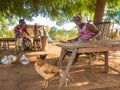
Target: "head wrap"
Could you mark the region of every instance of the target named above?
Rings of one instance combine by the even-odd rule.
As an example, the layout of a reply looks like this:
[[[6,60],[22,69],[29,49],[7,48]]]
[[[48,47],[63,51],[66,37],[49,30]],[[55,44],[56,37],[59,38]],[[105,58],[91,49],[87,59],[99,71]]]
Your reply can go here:
[[[78,21],[82,19],[82,18],[81,14],[76,14],[73,18],[74,23],[76,21]]]
[[[24,23],[25,23],[25,20],[24,19],[20,19],[19,22],[19,24]]]

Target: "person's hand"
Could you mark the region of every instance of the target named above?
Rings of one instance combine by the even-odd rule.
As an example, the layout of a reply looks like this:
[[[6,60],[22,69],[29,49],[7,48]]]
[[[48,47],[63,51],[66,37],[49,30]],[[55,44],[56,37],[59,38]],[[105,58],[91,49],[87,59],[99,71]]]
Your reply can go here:
[[[71,43],[77,41],[74,39],[69,39],[71,40],[66,40]]]
[[[22,33],[22,30],[20,28],[19,32]]]
[[[71,39],[66,41],[71,42],[74,40]]]
[[[63,43],[67,43],[69,41],[67,40],[60,40],[59,42]]]

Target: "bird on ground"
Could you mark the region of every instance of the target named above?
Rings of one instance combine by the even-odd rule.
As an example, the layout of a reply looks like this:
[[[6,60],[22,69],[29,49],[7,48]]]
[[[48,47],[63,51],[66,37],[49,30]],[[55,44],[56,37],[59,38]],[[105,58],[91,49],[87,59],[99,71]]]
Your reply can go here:
[[[40,54],[41,57],[36,57],[36,58],[34,66],[36,71],[39,75],[43,77],[44,81],[43,80],[43,85],[44,87],[48,87],[48,81],[52,79],[57,75],[61,77],[62,78],[63,78],[64,70],[63,70],[56,66],[52,65],[48,63],[44,60],[42,59],[45,59],[47,55],[47,54],[41,56]],[[69,80],[67,79],[70,79],[70,74],[68,74],[68,76],[66,78],[65,82],[66,84]]]

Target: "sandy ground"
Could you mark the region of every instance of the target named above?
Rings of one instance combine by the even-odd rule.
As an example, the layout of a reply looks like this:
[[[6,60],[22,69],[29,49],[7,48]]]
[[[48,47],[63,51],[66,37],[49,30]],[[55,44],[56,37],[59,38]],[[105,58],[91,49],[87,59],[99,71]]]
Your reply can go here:
[[[13,64],[7,65],[0,64],[0,90],[57,90],[58,84],[59,84],[59,80],[57,78],[49,81],[49,84],[47,88],[44,88],[41,86],[43,79],[40,75],[37,74],[34,68],[34,63],[32,60],[29,65],[24,65],[19,62],[19,60]],[[70,73],[74,80],[73,82],[69,83],[68,87],[65,87],[61,90],[120,90],[120,75],[116,72],[110,69],[108,74],[103,72],[104,70],[103,66],[92,66],[94,67],[89,67],[83,68],[79,67],[71,68]],[[48,62],[56,66],[59,58],[61,47],[60,49],[57,45],[56,47],[56,43],[52,43],[48,45],[48,51],[41,51],[31,52],[27,53],[28,58],[34,56],[40,56],[38,55],[47,53],[48,55],[46,59]],[[119,70],[120,70],[120,65],[119,67],[120,61],[120,52],[116,51],[118,52],[110,52],[109,60],[109,64]],[[88,66],[88,58],[84,55],[80,55],[78,61],[75,65],[72,66]],[[14,49],[12,46],[10,50],[8,50],[0,49],[0,60],[4,55],[8,55],[12,54],[15,55]],[[103,61],[99,59],[100,60],[93,60],[94,64],[103,64]],[[68,57],[66,57],[64,61],[64,64],[65,66],[68,60]]]

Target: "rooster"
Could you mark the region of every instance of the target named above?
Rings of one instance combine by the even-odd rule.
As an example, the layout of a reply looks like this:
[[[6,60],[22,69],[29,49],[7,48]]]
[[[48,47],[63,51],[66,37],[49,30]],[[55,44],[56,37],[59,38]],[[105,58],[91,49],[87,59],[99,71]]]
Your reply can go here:
[[[46,58],[47,54],[43,54],[45,55],[40,55],[40,58],[43,60]]]
[[[63,70],[58,68],[58,67],[55,66],[47,63],[42,59],[41,60],[41,56],[40,57],[36,57],[36,60],[34,61],[36,61],[34,65],[36,72],[44,78],[43,86],[47,87],[48,85],[48,81],[53,78],[57,75],[59,74],[61,76],[62,73],[63,75]],[[44,58],[45,60],[46,56],[47,55],[41,55],[45,57]],[[68,81],[68,78],[65,79]],[[63,78],[62,76],[61,78]]]

